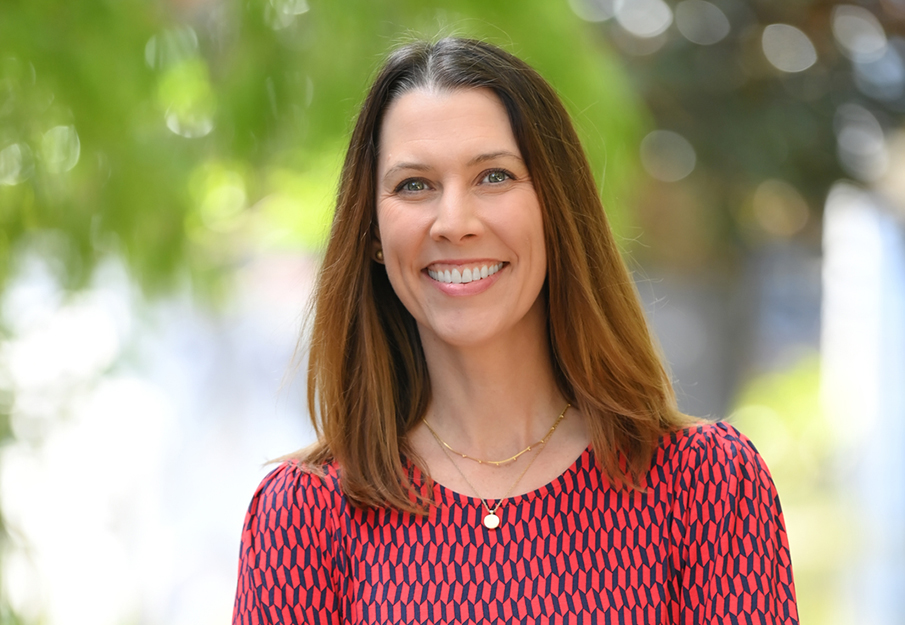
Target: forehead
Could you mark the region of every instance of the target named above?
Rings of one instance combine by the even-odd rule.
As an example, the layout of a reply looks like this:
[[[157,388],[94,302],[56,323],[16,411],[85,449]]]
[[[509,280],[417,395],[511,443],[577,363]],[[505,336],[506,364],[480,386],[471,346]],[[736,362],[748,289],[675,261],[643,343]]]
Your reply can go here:
[[[506,110],[494,92],[483,88],[456,90],[439,90],[417,89],[405,93],[392,102],[385,113],[379,136],[379,159],[383,165],[389,160],[426,154],[452,156],[451,152],[466,152],[491,149],[512,151],[517,154],[518,148]]]

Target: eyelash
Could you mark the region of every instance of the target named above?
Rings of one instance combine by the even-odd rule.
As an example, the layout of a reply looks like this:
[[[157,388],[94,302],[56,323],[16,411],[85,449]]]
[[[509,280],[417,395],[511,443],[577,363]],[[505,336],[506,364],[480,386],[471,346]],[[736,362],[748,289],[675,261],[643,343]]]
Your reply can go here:
[[[509,180],[514,180],[515,178],[510,172],[504,169],[492,169],[484,173],[481,178],[482,181],[492,175],[497,173],[502,174]],[[500,184],[499,182],[497,183],[489,183],[492,184]]]
[[[427,185],[422,179],[418,178],[410,178],[403,181],[394,189],[394,193],[417,193],[421,190],[415,191],[405,189],[406,185],[413,183],[420,183],[427,187]]]
[[[422,178],[409,178],[402,181],[394,190],[395,193],[418,193],[424,190],[428,187],[428,185]],[[494,174],[502,174],[509,180],[514,180],[515,176],[510,172],[504,169],[491,169],[481,173],[480,179],[482,183],[490,176]],[[425,189],[415,190],[408,190],[404,187],[413,183],[420,183],[424,185]],[[486,182],[493,185],[500,184],[505,181],[490,183],[492,182]]]

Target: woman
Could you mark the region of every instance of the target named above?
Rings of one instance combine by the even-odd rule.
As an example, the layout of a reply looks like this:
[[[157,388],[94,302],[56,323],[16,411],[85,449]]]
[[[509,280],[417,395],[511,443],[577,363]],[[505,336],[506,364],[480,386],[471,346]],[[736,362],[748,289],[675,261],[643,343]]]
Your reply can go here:
[[[484,42],[450,39],[404,46],[390,56],[365,100],[345,160],[334,222],[317,288],[309,365],[309,404],[319,442],[291,457],[264,480],[251,504],[243,535],[234,623],[468,623],[505,621],[571,623],[796,623],[797,617],[784,522],[769,473],[749,441],[726,424],[697,425],[678,411],[667,374],[656,354],[634,289],[605,219],[591,171],[567,115],[551,87],[525,63]]]

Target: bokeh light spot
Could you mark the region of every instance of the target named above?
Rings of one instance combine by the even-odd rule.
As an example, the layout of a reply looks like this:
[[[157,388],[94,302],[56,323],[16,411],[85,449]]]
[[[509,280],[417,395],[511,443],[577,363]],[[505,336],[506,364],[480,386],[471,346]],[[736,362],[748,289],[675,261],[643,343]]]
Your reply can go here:
[[[180,109],[172,109],[167,111],[165,118],[167,128],[175,134],[179,135],[186,138],[199,138],[208,135],[214,128],[213,120],[210,115],[203,111],[195,111]]]
[[[198,49],[198,37],[194,30],[188,26],[181,27],[167,30],[160,34],[152,36],[148,41],[145,47],[145,60],[148,66],[154,69],[162,70],[172,67],[197,55]]]
[[[886,35],[882,26],[877,18],[868,10],[862,7],[850,5],[840,5],[833,8],[832,19],[832,32],[843,53],[854,61],[864,62],[879,59],[883,54],[887,45]]]
[[[194,172],[190,182],[191,195],[196,203],[201,221],[207,229],[217,232],[226,232],[234,230],[241,224],[241,216],[247,205],[247,196],[246,185],[243,175],[235,169],[211,162]]]
[[[662,0],[623,0],[616,4],[615,18],[622,28],[636,37],[647,38],[655,37],[665,32],[671,24],[673,19],[672,9]]]
[[[806,34],[796,27],[785,24],[771,24],[765,28],[762,37],[762,47],[767,60],[775,67],[781,71],[789,73],[794,73],[804,71],[816,63],[817,59],[816,49]]]
[[[849,174],[861,180],[869,182],[879,179],[887,171],[888,157],[883,129],[875,116],[865,107],[848,102],[838,108],[835,116],[834,123],[837,139],[837,152],[840,163]]]
[[[681,34],[691,42],[701,45],[712,45],[724,39],[730,33],[730,23],[724,12],[715,5],[704,0],[683,0],[676,6],[675,17],[677,27]]]
[[[280,30],[288,27],[293,24],[297,16],[305,13],[309,11],[309,6],[307,0],[270,0],[265,6],[265,20],[270,27],[275,30]]]
[[[875,60],[854,63],[855,77],[856,84],[862,93],[878,100],[889,102],[899,99],[905,92],[905,69],[900,52],[894,46],[887,46],[882,56]]]
[[[188,138],[196,138],[206,136],[214,129],[213,117],[216,106],[215,96],[209,81],[207,64],[199,57],[178,64],[167,70],[162,77],[158,86],[158,103],[164,109],[166,125],[173,133]]]
[[[0,150],[0,185],[13,186],[22,182],[30,176],[31,164],[31,152],[26,144],[14,143]]]
[[[776,179],[771,179],[763,182],[758,186],[753,196],[753,211],[755,218],[762,229],[769,234],[779,237],[790,237],[801,231],[807,223],[809,218],[809,211],[807,203],[795,187],[784,181]]]
[[[44,165],[50,173],[62,173],[70,170],[78,163],[80,155],[80,141],[74,126],[70,125],[64,126],[60,125],[52,128],[43,134],[42,141],[42,153]]]
[[[583,20],[590,22],[603,22],[612,18],[615,14],[615,0],[569,0],[570,7],[575,14]]]
[[[647,135],[641,142],[641,159],[643,167],[653,178],[666,182],[675,182],[688,176],[694,169],[696,162],[696,153],[690,142],[678,133],[665,130],[655,130]]]

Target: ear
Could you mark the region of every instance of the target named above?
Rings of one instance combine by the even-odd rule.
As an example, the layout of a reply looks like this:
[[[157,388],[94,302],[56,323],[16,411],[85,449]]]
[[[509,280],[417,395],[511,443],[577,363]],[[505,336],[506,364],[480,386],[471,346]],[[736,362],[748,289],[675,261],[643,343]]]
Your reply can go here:
[[[376,262],[380,264],[384,264],[384,258],[382,249],[382,245],[379,237],[379,233],[375,232],[371,244],[371,258]]]

